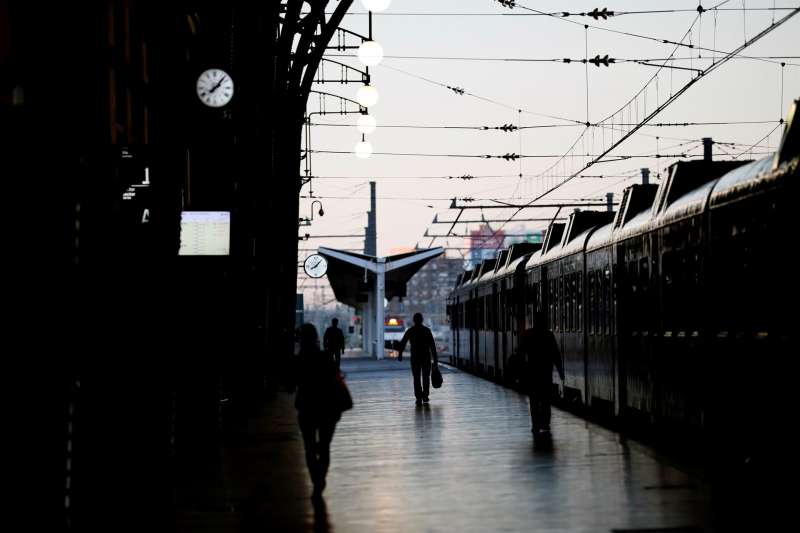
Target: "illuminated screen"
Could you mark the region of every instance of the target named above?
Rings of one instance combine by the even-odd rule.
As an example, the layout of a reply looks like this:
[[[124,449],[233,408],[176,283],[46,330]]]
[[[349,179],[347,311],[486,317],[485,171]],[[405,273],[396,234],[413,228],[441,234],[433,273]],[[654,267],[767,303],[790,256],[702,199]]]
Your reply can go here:
[[[179,255],[186,256],[212,256],[229,255],[230,247],[230,212],[194,211],[183,211],[181,215],[181,233]]]

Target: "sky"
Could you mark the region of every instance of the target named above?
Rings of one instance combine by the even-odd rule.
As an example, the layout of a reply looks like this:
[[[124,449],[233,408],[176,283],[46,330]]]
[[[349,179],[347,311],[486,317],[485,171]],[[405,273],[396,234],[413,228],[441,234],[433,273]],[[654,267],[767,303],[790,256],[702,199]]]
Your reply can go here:
[[[622,137],[635,125],[698,75],[697,69],[706,69],[791,11],[771,9],[800,7],[785,0],[735,0],[701,3],[707,11],[698,17],[698,1],[641,0],[608,2],[520,0],[512,10],[493,0],[394,0],[385,12],[373,15],[373,38],[383,46],[386,58],[369,72],[381,98],[369,111],[379,128],[367,138],[375,152],[368,160],[358,159],[352,152],[361,135],[355,127],[356,115],[313,115],[310,134],[312,193],[324,206],[325,216],[314,213],[313,224],[300,230],[311,235],[363,235],[369,203],[369,181],[377,181],[378,254],[384,255],[416,245],[464,247],[467,240],[423,237],[426,232],[444,234],[450,225],[431,225],[432,219],[453,220],[458,211],[450,210],[451,198],[473,199],[470,205],[526,204],[556,186],[536,203],[555,203],[580,199],[603,200],[610,191],[618,201],[625,187],[641,181],[640,168],[649,168],[654,183],[674,159],[665,156],[702,154],[701,137],[723,142],[714,149],[716,159],[751,159],[776,148],[783,130],[778,121],[787,116],[792,100],[800,97],[800,14],[743,50],[740,55],[767,59],[734,58],[705,74],[650,121],[654,123],[715,122],[756,122],[752,123],[641,128],[605,157],[618,160],[600,162],[579,173],[583,166]],[[528,208],[518,214],[502,228],[509,234],[545,229],[547,222],[517,222],[513,219],[548,218],[557,214],[552,208]],[[362,248],[361,238],[329,238],[300,241],[300,262],[317,247]],[[367,35],[367,16],[360,0],[355,0],[341,27]],[[540,16],[534,11],[584,13],[599,7],[621,13],[606,20],[574,15],[567,17]],[[353,99],[360,84],[319,84],[313,88]],[[606,56],[617,59],[648,60],[649,66],[628,61],[598,67],[581,63],[580,59]],[[363,69],[351,51],[329,50],[325,57]],[[489,219],[507,220],[517,209],[483,209]],[[310,216],[309,185],[301,191],[300,216]],[[520,160],[452,156],[522,154]],[[305,292],[328,283],[305,281],[301,269],[298,279]],[[481,219],[482,210],[465,210],[462,219]],[[478,228],[478,224],[456,226],[453,233],[462,234]],[[508,124],[526,129],[508,132],[492,129]],[[311,95],[308,111],[319,111],[318,101]],[[661,13],[621,14],[626,11],[669,10]],[[658,68],[662,63],[683,68]],[[580,176],[557,185],[575,173]],[[462,95],[446,86],[465,90]]]

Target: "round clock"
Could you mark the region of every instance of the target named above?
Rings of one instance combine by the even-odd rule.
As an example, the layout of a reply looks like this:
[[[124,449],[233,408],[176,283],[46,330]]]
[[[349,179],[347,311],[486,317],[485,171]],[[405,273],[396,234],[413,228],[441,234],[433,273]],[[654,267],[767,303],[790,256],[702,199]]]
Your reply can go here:
[[[328,263],[326,259],[321,255],[317,254],[313,254],[306,258],[304,265],[304,269],[307,275],[313,278],[320,278],[326,274]]]
[[[230,75],[221,69],[213,68],[205,71],[199,76],[196,85],[197,94],[201,101],[207,106],[217,108],[222,107],[229,103],[233,97],[234,89],[233,81]]]

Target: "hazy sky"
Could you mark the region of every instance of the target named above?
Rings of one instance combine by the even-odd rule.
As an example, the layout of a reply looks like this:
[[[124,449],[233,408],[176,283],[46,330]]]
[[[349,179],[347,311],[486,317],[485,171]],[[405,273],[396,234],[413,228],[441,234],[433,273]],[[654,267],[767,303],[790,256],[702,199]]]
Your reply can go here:
[[[588,42],[588,58],[607,55],[620,59],[651,59],[657,65],[674,53],[675,45],[589,28],[585,24],[730,52],[790,12],[753,9],[798,6],[784,0],[731,0],[698,18],[696,1],[639,0],[610,2],[521,0],[516,4],[545,12],[567,11],[577,13],[604,6],[613,11],[692,10],[687,12],[619,15],[606,21],[577,16],[558,18],[535,15],[518,7],[512,11],[491,0],[394,0],[386,12],[374,16],[374,39],[382,44],[387,58],[371,71],[373,84],[380,92],[380,101],[370,111],[380,126],[369,138],[375,152],[426,154],[501,155],[508,153],[541,156],[565,154],[578,139],[573,155],[560,162],[558,158],[534,157],[513,161],[473,158],[376,155],[363,161],[350,154],[312,154],[313,192],[324,203],[325,215],[300,232],[315,234],[361,234],[366,223],[370,178],[378,183],[378,252],[385,255],[393,249],[431,243],[422,237],[434,217],[451,220],[457,212],[448,210],[451,197],[471,197],[482,206],[497,200],[523,204],[582,167],[586,160],[578,154],[598,154],[620,136],[621,125],[588,128],[560,118],[581,122],[587,121],[586,68],[582,63],[460,60],[454,58],[549,59],[584,59]],[[775,129],[794,98],[800,97],[800,57],[768,60],[734,59],[706,75],[651,122],[705,122],[768,121],[772,123],[643,128],[609,155],[700,154],[703,148],[692,141],[708,136],[725,143],[714,150],[737,155]],[[588,122],[597,123],[633,101],[613,123],[634,123],[687,83],[695,71],[659,68],[627,62],[604,67],[588,66]],[[608,191],[618,194],[628,185],[640,181],[638,169],[648,166],[654,176],[675,159],[638,158],[597,164],[582,174],[607,177],[574,179],[543,199],[603,198]],[[800,14],[741,52],[748,56],[800,56]],[[361,136],[355,127],[313,126],[311,150],[352,151]],[[670,65],[706,69],[719,53],[679,46]],[[503,126],[563,125],[508,133],[496,130],[393,128],[385,126]],[[366,35],[368,22],[360,0],[356,0],[341,26]],[[319,247],[361,248],[362,239],[303,240],[301,250]],[[325,84],[317,89],[353,98],[359,85]],[[356,116],[314,116],[314,123],[355,124]],[[499,176],[469,180],[441,179],[391,179],[399,176]],[[515,218],[541,218],[554,215],[553,209],[526,209]],[[780,142],[780,126],[753,151],[763,152]],[[509,222],[507,232],[542,228],[545,224]],[[487,218],[506,219],[513,211],[495,209],[486,211]],[[496,103],[457,93],[433,82],[449,85]],[[330,58],[360,66],[358,59],[337,57],[333,49]],[[308,216],[311,199],[301,199],[301,216]],[[479,210],[464,213],[463,219],[481,218]],[[455,232],[464,233],[478,225],[457,225]],[[437,57],[450,59],[400,59],[391,56]],[[430,232],[443,233],[450,227],[438,224]],[[449,239],[450,246],[465,246],[463,239]],[[313,94],[308,111],[318,110]],[[702,4],[708,10],[720,1]],[[347,176],[361,179],[326,179]],[[448,243],[439,238],[434,246]]]

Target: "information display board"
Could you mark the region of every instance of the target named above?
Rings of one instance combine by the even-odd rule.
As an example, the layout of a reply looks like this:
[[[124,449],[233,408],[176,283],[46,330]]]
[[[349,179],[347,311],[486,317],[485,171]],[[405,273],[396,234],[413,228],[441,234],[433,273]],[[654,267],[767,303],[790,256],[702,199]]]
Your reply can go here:
[[[224,211],[183,211],[181,215],[181,231],[179,255],[184,256],[224,256],[230,254],[230,212]]]

